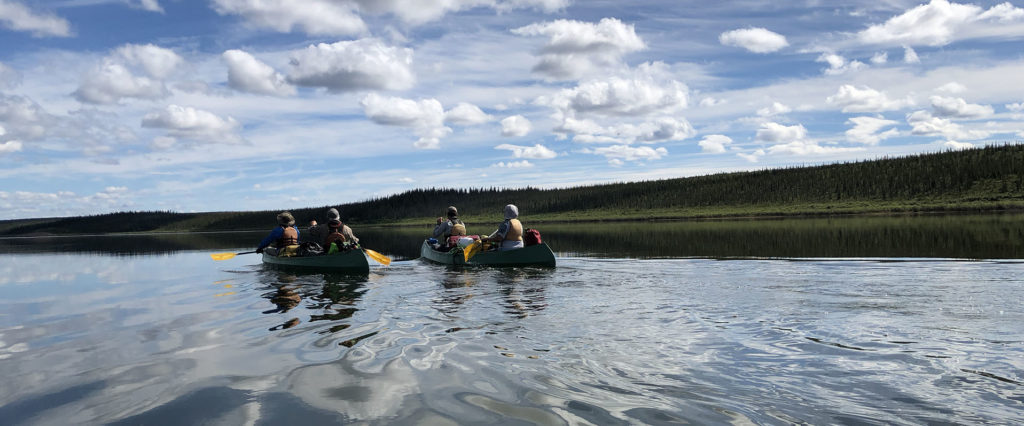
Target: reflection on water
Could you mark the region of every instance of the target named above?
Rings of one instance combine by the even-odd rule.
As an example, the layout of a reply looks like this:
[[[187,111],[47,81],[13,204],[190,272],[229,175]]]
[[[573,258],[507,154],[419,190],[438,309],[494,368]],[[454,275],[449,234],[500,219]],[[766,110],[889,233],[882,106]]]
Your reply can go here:
[[[263,268],[257,255],[212,262],[208,253],[249,247],[248,239],[218,241],[205,235],[194,247],[185,236],[172,251],[161,235],[127,244],[133,251],[93,245],[3,244],[0,272],[0,424],[272,424],[393,423],[416,424],[968,424],[1017,422],[1024,399],[1024,310],[1024,262],[1017,260],[965,261],[934,258],[1020,258],[1019,216],[922,218],[812,219],[798,224],[784,221],[576,225],[543,226],[544,237],[560,254],[558,268],[454,268],[405,259],[355,275],[296,272]],[[359,230],[368,246],[398,257],[414,257],[422,229]],[[805,248],[829,240],[837,247]]]
[[[699,257],[721,258],[726,257],[830,258],[861,257],[997,259],[1024,259],[1024,213],[991,215],[943,215],[774,219],[770,220],[726,220],[651,222],[611,222],[572,224],[538,224],[544,239],[558,254],[618,258]],[[0,252],[88,252],[122,254],[148,254],[195,250],[217,251],[232,250],[251,250],[264,232],[231,232],[225,233],[172,234],[124,236],[25,238],[0,238]],[[421,241],[430,231],[430,226],[418,227],[362,228],[358,231],[363,246],[389,255],[398,260],[418,258]]]
[[[619,223],[549,226],[543,228],[553,241],[557,250],[592,255],[616,257],[851,257],[1001,258],[1024,258],[1024,215],[961,215],[927,216],[818,218],[766,220],[645,223]]]

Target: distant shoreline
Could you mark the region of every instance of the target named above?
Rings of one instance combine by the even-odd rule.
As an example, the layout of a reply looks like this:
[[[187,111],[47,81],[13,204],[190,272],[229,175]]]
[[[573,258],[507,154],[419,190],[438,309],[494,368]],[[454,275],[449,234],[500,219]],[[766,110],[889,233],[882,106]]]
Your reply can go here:
[[[598,223],[712,221],[745,221],[823,218],[890,217],[960,215],[989,215],[1024,213],[1024,200],[1007,200],[994,207],[983,208],[973,207],[931,206],[927,208],[919,206],[906,206],[902,209],[845,211],[838,209],[804,210],[782,213],[777,211],[789,206],[772,206],[775,208],[764,208],[764,213],[711,213],[688,215],[657,215],[636,211],[616,217],[606,216],[595,216],[593,212],[575,212],[579,215],[552,215],[548,214],[532,217],[525,215],[521,218],[528,227],[534,224],[575,224]],[[199,230],[157,230],[136,232],[84,233],[44,233],[0,236],[0,239],[56,238],[86,237],[97,236],[101,237],[129,235],[167,235],[191,233],[196,234],[213,234],[233,232],[264,232],[275,226],[271,221],[265,228],[247,229]],[[384,228],[393,227],[410,228],[417,227],[430,228],[434,226],[436,218],[418,218],[398,221],[371,223],[349,223],[351,227]],[[466,224],[475,226],[497,224],[503,219],[496,217],[490,218],[482,217],[475,220],[465,220]],[[296,224],[302,229],[308,225]]]

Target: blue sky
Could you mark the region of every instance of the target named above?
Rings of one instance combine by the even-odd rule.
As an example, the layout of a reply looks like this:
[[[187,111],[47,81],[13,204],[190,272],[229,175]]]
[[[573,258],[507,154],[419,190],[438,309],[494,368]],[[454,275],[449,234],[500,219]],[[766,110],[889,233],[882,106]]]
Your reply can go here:
[[[765,1],[379,0],[64,0],[40,1],[0,0],[0,219],[96,214],[128,210],[208,211],[282,209],[347,203],[424,187],[560,187],[866,159],[1016,142],[1024,139],[1024,5],[1012,2],[886,1]]]

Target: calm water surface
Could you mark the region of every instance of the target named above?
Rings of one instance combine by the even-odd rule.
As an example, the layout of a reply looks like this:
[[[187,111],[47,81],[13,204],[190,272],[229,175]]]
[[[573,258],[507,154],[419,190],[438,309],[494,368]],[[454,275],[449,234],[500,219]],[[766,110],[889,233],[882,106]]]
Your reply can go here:
[[[217,424],[319,424],[361,422],[376,424],[794,424],[1019,424],[1024,417],[1024,216],[991,216],[610,225],[548,225],[540,228],[558,256],[558,268],[448,268],[415,259],[424,229],[356,229],[366,246],[397,258],[388,268],[374,265],[368,275],[297,273],[263,268],[255,254],[215,263],[209,253],[248,250],[261,234],[68,238],[0,240],[0,424]]]

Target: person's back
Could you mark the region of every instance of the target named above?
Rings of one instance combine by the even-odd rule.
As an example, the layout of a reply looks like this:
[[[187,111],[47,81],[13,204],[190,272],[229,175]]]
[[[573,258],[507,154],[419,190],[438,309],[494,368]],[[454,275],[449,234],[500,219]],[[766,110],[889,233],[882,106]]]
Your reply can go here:
[[[510,250],[524,247],[523,238],[523,230],[521,222],[518,219],[518,209],[515,205],[509,204],[504,208],[504,215],[505,219],[495,232],[482,239],[486,241],[499,242],[499,250]]]
[[[289,246],[298,245],[299,233],[298,229],[294,227],[294,217],[288,212],[283,212],[277,215],[278,224],[259,244],[256,250],[257,253],[262,253],[264,249],[272,245],[279,250]]]
[[[432,235],[441,241],[446,242],[453,236],[466,236],[466,228],[464,223],[459,219],[456,207],[450,206],[447,210],[447,219],[440,217],[438,219]]]
[[[333,220],[328,223],[328,225],[330,232],[326,238],[324,242],[324,247],[330,247],[331,243],[336,243],[339,247],[343,245],[349,239],[341,231],[342,224],[340,220]]]
[[[304,241],[317,243],[323,245],[327,237],[331,233],[328,224],[319,224],[313,221],[304,234]],[[340,220],[340,215],[337,209],[331,207],[326,214],[327,221],[328,223],[332,220]]]

